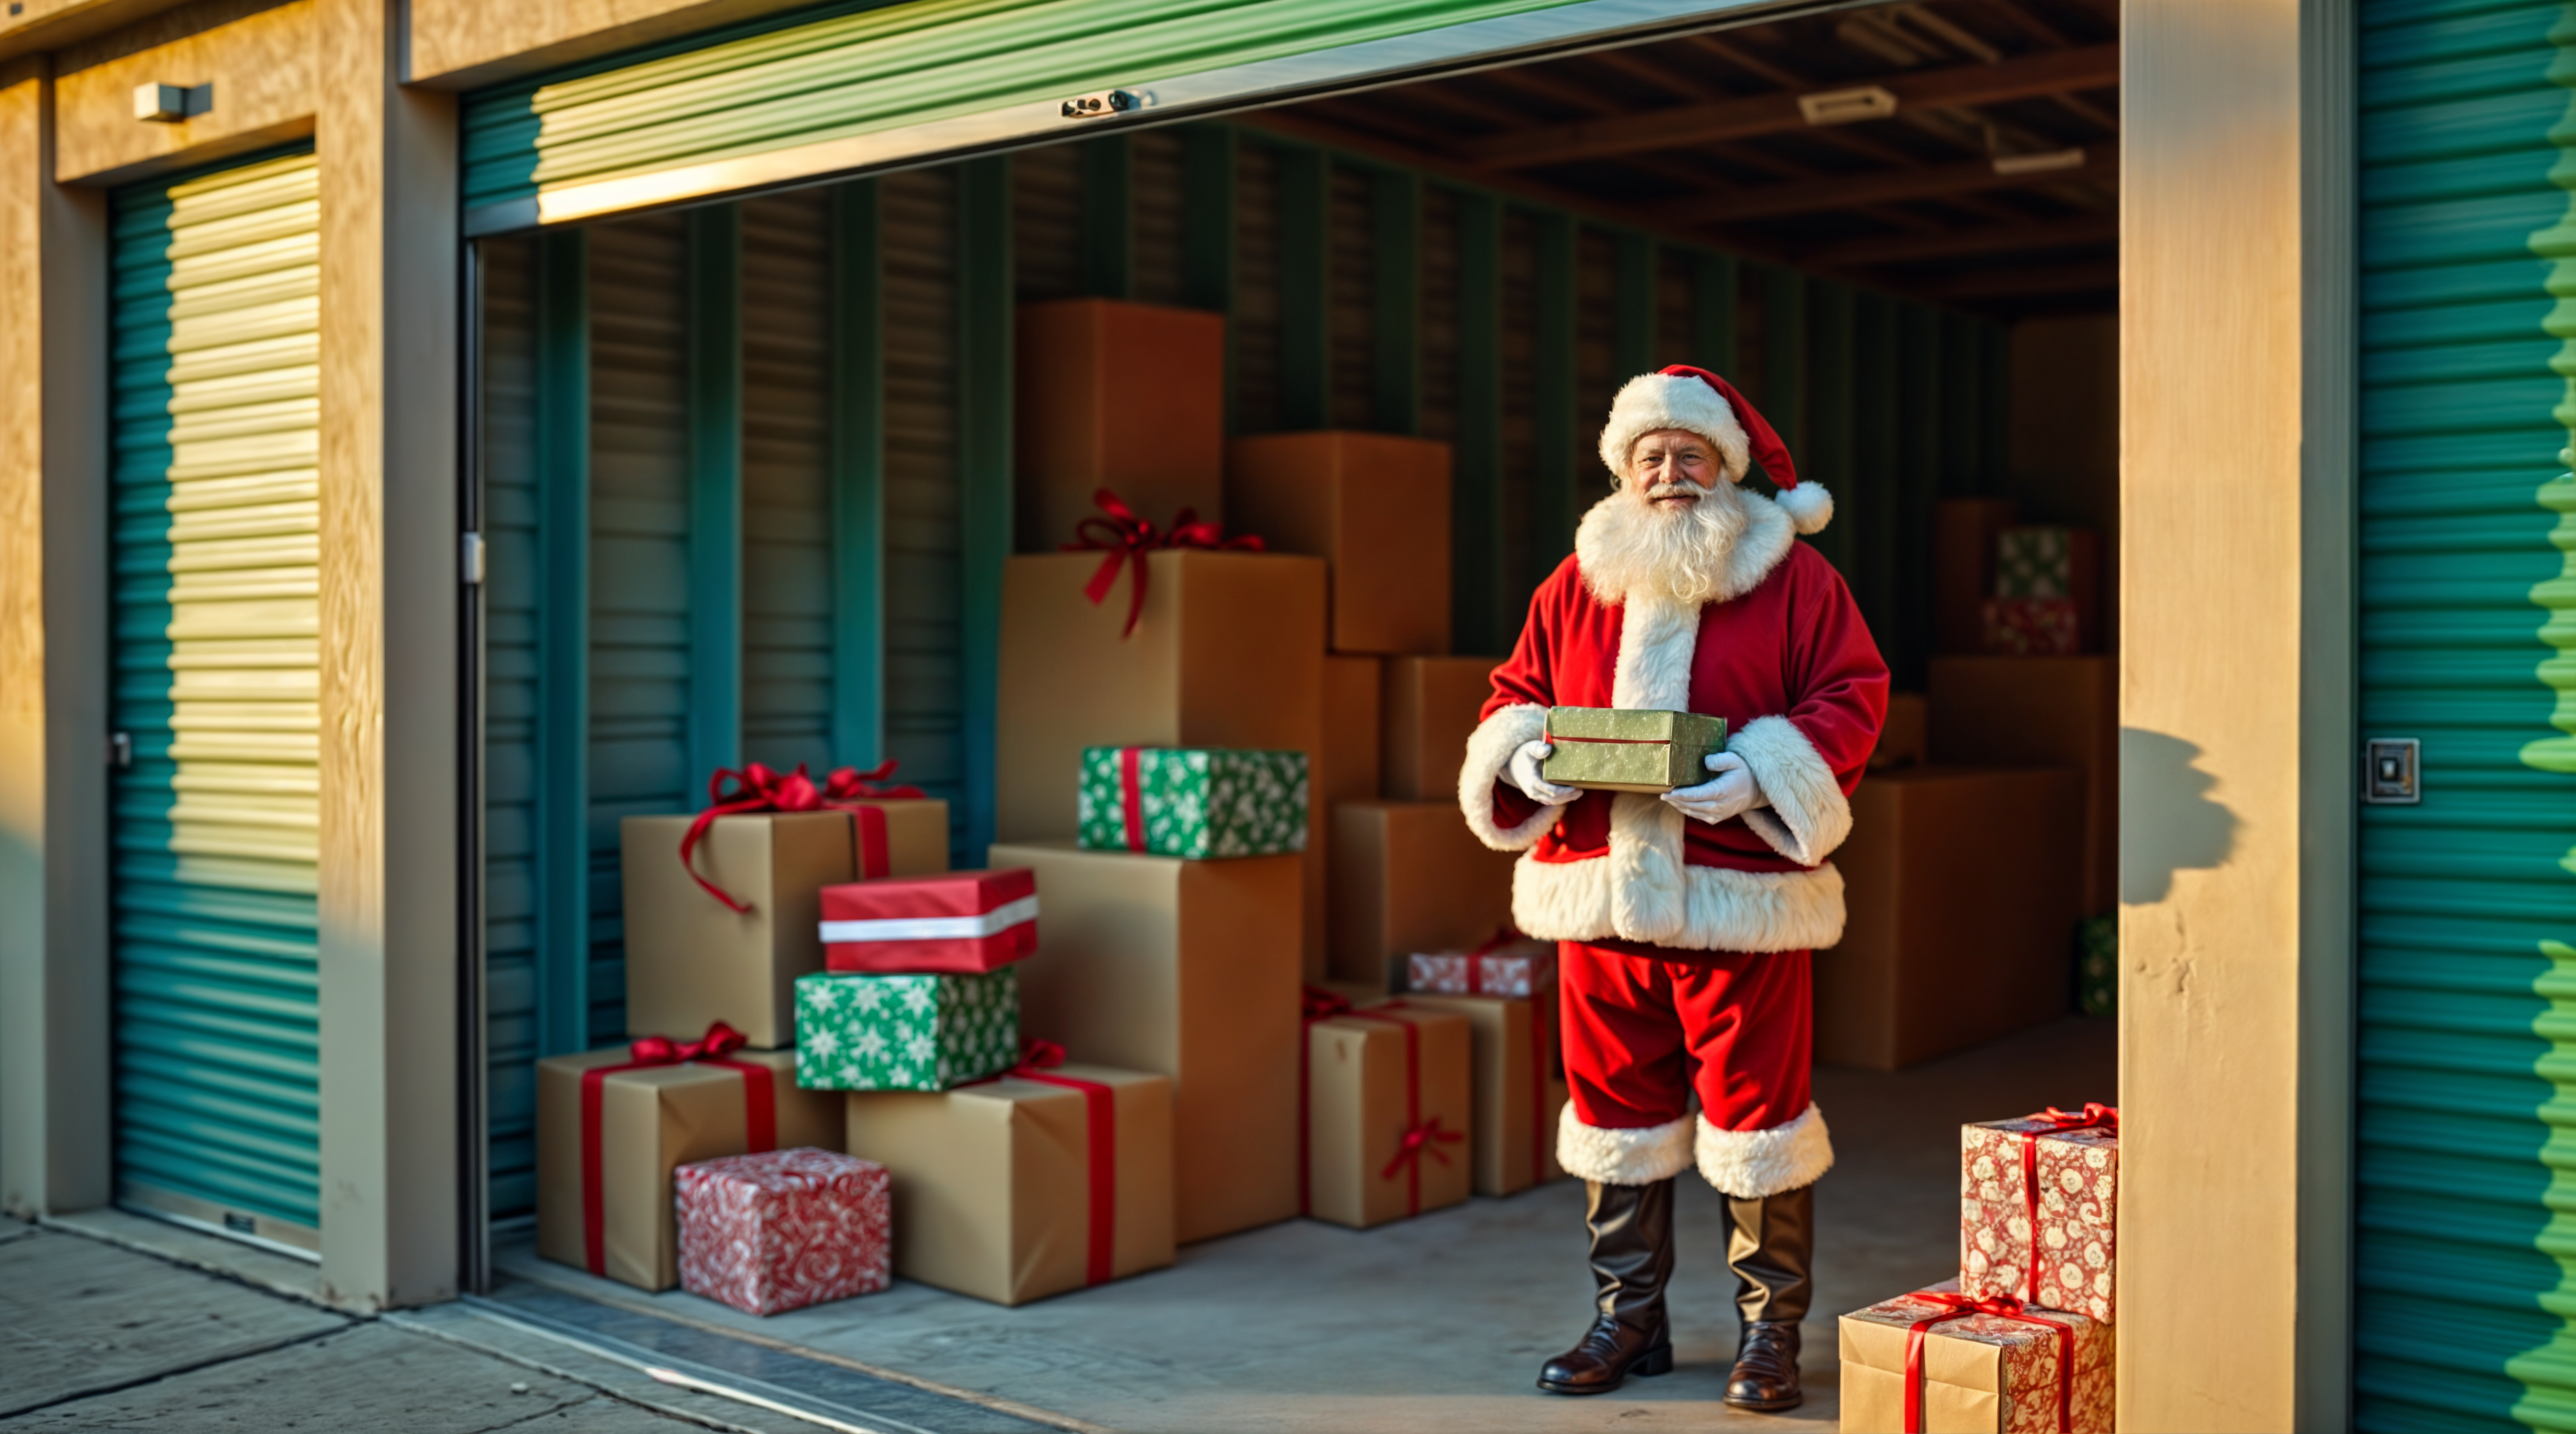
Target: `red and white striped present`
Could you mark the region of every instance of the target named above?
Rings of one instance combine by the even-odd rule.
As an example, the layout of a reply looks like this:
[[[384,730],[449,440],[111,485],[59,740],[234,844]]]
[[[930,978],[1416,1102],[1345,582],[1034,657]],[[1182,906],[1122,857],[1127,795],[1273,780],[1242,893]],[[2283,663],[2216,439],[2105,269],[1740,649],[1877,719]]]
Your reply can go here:
[[[876,1162],[813,1147],[723,1157],[677,1167],[674,1172],[680,1284],[688,1290],[760,1316],[886,1289],[890,1281],[891,1205],[889,1172]]]
[[[1407,958],[1402,984],[1406,990],[1435,994],[1496,996],[1529,1000],[1554,982],[1557,948],[1554,942],[1522,938],[1497,940],[1467,952],[1412,953]]]
[[[826,886],[820,889],[821,933],[827,970],[840,973],[907,974],[977,974],[990,972],[1035,953],[1038,898],[1033,871],[1025,867],[943,873]]]

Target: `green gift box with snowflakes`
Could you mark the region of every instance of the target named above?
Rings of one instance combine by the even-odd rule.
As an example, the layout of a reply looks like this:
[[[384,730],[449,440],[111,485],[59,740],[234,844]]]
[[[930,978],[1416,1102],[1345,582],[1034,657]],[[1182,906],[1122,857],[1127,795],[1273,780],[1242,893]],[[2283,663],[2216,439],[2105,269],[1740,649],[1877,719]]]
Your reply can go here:
[[[806,1089],[869,1091],[938,1091],[1010,1068],[1019,1058],[1019,997],[1016,965],[981,974],[808,974],[795,981],[796,1079]]]
[[[1078,809],[1078,844],[1086,849],[1120,850],[1191,859],[1221,858],[1303,852],[1308,830],[1308,758],[1300,751],[1092,746],[1083,752]]]
[[[2089,594],[2093,581],[2096,538],[2090,530],[2051,526],[2023,526],[2003,528],[1996,533],[1994,597],[2008,599],[2082,599]]]

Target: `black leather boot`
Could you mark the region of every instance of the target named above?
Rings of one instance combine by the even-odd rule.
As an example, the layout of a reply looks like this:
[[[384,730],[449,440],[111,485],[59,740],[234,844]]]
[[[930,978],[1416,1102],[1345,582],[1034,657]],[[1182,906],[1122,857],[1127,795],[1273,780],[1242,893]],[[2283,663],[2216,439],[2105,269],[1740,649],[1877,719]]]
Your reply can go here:
[[[1739,1281],[1738,1306],[1743,1323],[1738,1355],[1727,1386],[1725,1403],[1731,1407],[1759,1411],[1781,1411],[1797,1407],[1803,1400],[1798,1367],[1801,1345],[1800,1322],[1807,1311],[1812,1288],[1813,1204],[1811,1186],[1773,1196],[1749,1199],[1727,1197],[1731,1228],[1729,1262]]]
[[[1587,1225],[1597,1292],[1595,1321],[1577,1346],[1545,1364],[1537,1385],[1548,1392],[1579,1395],[1605,1393],[1619,1388],[1631,1374],[1654,1377],[1672,1369],[1672,1353],[1663,1295],[1673,1267],[1673,1182],[1670,1178],[1644,1186],[1587,1183]]]

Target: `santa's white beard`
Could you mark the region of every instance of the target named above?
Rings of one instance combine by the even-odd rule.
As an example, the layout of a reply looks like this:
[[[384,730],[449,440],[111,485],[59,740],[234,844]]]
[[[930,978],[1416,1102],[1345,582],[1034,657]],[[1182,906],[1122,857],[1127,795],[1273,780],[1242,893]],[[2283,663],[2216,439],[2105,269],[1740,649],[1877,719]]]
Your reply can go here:
[[[1732,483],[1721,482],[1691,503],[1657,507],[1645,491],[1627,484],[1608,499],[1596,504],[1581,521],[1577,543],[1585,582],[1597,599],[1615,605],[1636,592],[1659,594],[1693,607],[1718,598],[1725,589],[1731,553],[1751,521],[1744,499]]]

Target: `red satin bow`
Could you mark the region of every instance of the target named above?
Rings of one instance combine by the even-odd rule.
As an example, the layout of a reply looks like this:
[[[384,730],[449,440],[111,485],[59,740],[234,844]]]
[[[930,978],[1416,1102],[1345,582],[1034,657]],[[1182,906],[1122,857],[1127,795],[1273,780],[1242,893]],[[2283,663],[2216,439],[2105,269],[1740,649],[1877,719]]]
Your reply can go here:
[[[659,1034],[641,1038],[631,1043],[628,1050],[632,1064],[652,1066],[684,1063],[721,1056],[748,1045],[747,1036],[718,1019],[711,1023],[703,1037],[696,1041],[683,1043]]]
[[[2022,1159],[2026,1222],[2031,1247],[2023,1263],[2025,1296],[2035,1303],[2040,1295],[2039,1267],[2043,1258],[2039,1226],[2040,1191],[2038,1187],[2037,1144],[2038,1136],[2086,1129],[2103,1128],[2118,1133],[2118,1108],[2090,1101],[2079,1112],[2067,1112],[2051,1106],[2022,1119],[2047,1122],[2047,1129],[2018,1132]]]
[[[1465,1138],[1463,1133],[1441,1130],[1441,1117],[1436,1115],[1404,1132],[1398,1151],[1382,1169],[1381,1178],[1390,1179],[1410,1161],[1417,1163],[1426,1152],[1443,1164],[1449,1163],[1447,1154],[1439,1148],[1439,1144],[1460,1142]]]
[[[1300,1006],[1301,1022],[1307,1024],[1355,1009],[1349,1000],[1332,991],[1310,985],[1302,988]]]
[[[1924,1424],[1922,1350],[1926,1331],[1943,1322],[1979,1313],[2048,1327],[2057,1333],[2057,1432],[2066,1434],[2070,1427],[2073,1348],[2073,1329],[2063,1322],[2031,1313],[2023,1301],[2008,1295],[1977,1298],[1953,1291],[1916,1291],[1907,1298],[1939,1306],[1945,1312],[1913,1322],[1909,1327],[1906,1357],[1903,1434],[1922,1434]]]
[[[1076,526],[1077,540],[1063,544],[1063,551],[1105,551],[1106,556],[1084,589],[1085,595],[1095,607],[1104,601],[1123,561],[1132,568],[1133,579],[1130,608],[1121,638],[1133,633],[1145,601],[1149,571],[1148,554],[1156,549],[1177,549],[1266,551],[1264,540],[1254,535],[1225,538],[1220,524],[1198,520],[1193,509],[1181,509],[1167,533],[1140,517],[1108,487],[1095,491],[1094,500],[1105,516],[1086,517]]]
[[[2025,1117],[2030,1120],[2044,1120],[2050,1122],[2052,1132],[2104,1127],[2116,1133],[2119,1123],[2119,1113],[2116,1107],[2088,1101],[2078,1112],[2063,1111],[2053,1106]]]
[[[693,865],[693,851],[713,822],[722,816],[773,811],[794,813],[827,810],[853,810],[868,800],[920,799],[926,794],[910,785],[876,786],[893,772],[897,761],[891,759],[863,772],[846,766],[832,770],[818,789],[802,762],[792,772],[782,773],[762,763],[748,763],[742,770],[720,769],[709,779],[709,806],[697,814],[679,846],[681,863],[700,887],[739,915],[751,909],[698,873]]]
[[[1060,1043],[1040,1038],[1024,1037],[1022,1043],[1021,1060],[1003,1074],[1021,1076],[1062,1066],[1067,1058],[1066,1048]]]
[[[602,1126],[606,1078],[625,1070],[700,1062],[733,1070],[743,1078],[745,1101],[745,1146],[752,1154],[776,1148],[776,1104],[773,1071],[757,1063],[727,1060],[726,1055],[747,1045],[747,1037],[719,1019],[696,1041],[680,1042],[659,1034],[632,1041],[627,1063],[593,1066],[582,1072],[579,1093],[579,1123],[582,1215],[586,1266],[594,1275],[607,1273],[605,1238],[605,1167]]]

